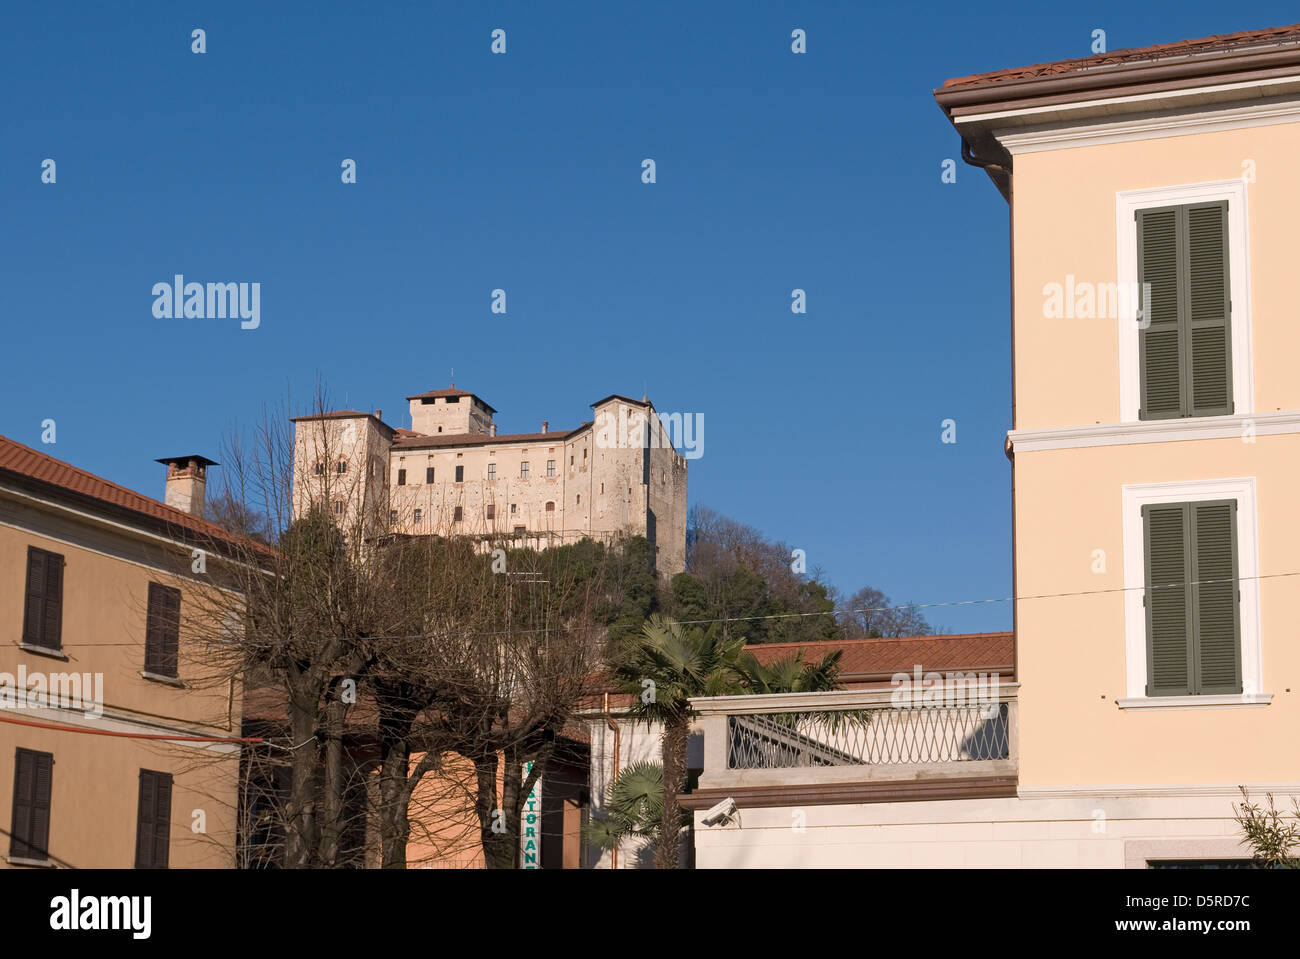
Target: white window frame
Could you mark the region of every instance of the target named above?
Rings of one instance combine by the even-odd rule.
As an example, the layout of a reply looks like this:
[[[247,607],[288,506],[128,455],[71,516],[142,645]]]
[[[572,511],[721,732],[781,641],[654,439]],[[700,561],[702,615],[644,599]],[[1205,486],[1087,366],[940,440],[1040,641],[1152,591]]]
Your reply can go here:
[[[1253,368],[1251,344],[1247,182],[1243,179],[1116,192],[1117,268],[1118,290],[1134,290],[1138,281],[1136,211],[1143,209],[1227,200],[1231,314],[1231,346],[1233,401],[1233,416],[1253,415]],[[1118,325],[1120,390],[1120,422],[1139,423],[1140,391],[1139,331],[1136,314],[1142,298],[1121,295]],[[1196,422],[1217,419],[1213,417],[1195,417]],[[1188,422],[1184,419],[1160,422]]]
[[[1124,609],[1125,613],[1126,697],[1117,702],[1123,708],[1140,709],[1267,705],[1273,694],[1262,693],[1262,653],[1259,585],[1258,524],[1255,477],[1240,478],[1128,485],[1122,487]],[[1236,499],[1241,657],[1243,690],[1242,694],[1146,697],[1147,672],[1146,610],[1143,601],[1145,590],[1145,558],[1142,508],[1147,505],[1215,500]]]

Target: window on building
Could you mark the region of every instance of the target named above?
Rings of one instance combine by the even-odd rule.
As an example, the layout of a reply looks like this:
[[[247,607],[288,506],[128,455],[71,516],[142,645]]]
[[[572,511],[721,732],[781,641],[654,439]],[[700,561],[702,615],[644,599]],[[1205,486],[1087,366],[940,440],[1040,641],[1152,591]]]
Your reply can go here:
[[[464,465],[457,465],[455,468],[455,483],[462,483],[464,478]]]
[[[49,650],[61,650],[61,629],[63,572],[65,564],[63,555],[29,546],[28,554],[22,644]]]
[[[1233,500],[1212,500],[1183,503],[1150,504],[1142,507],[1145,559],[1145,602],[1147,626],[1147,696],[1226,694],[1242,693],[1238,560],[1236,528],[1237,501]]]
[[[17,748],[14,769],[14,788],[10,836],[9,857],[16,859],[43,862],[48,860],[48,846],[51,810],[53,754]]]
[[[495,517],[495,508],[494,504],[488,504],[486,507],[486,520],[493,520]]]
[[[413,520],[415,524],[420,524],[422,521],[422,509],[416,508],[413,512]]]
[[[343,516],[345,509],[345,504],[343,500],[337,500],[333,505],[333,511],[336,516]]]
[[[545,503],[545,512],[554,512],[555,508],[555,504],[552,500]]]
[[[576,504],[580,506],[581,500],[581,494],[577,494],[576,497]]]
[[[513,515],[517,513],[517,504],[511,503],[509,510],[510,514]]]
[[[443,429],[440,425],[437,429],[438,434],[443,432]]]
[[[515,537],[519,537],[523,536],[526,531],[526,527],[521,525],[516,525],[513,529],[513,533]]]
[[[496,463],[489,463],[487,469],[487,477],[489,481],[495,481],[496,477]]]
[[[425,483],[430,485],[434,483],[435,479],[435,467],[430,466],[426,468],[426,474]]]
[[[140,769],[135,869],[166,869],[169,863],[170,818],[173,778],[171,774]]]
[[[571,454],[570,459],[570,466],[573,467],[574,465],[574,455]]]
[[[458,506],[454,508],[453,521],[458,523],[462,521],[463,515],[463,507]]]
[[[529,478],[529,461],[521,461],[520,468],[520,478],[525,479]]]
[[[604,485],[605,484],[601,483],[600,488],[600,493],[603,495],[605,491]]]
[[[547,461],[547,470],[546,474],[548,478],[553,478],[556,474],[556,463],[553,459]]]
[[[339,460],[336,466],[336,473],[342,474],[347,472],[347,464],[345,460]]]
[[[406,485],[406,470],[403,468],[398,468],[397,485],[401,486]]]
[[[1150,307],[1139,334],[1140,420],[1231,414],[1233,409],[1227,201],[1137,210],[1138,264],[1139,289],[1150,288]]]
[[[314,468],[315,474],[319,476],[323,476],[325,472],[325,468],[323,463],[319,461],[315,463]]]
[[[389,519],[390,525],[396,525],[398,518],[398,513],[396,509],[390,510]]]
[[[178,655],[181,595],[179,589],[149,582],[144,671],[148,673],[173,678],[178,677]]]

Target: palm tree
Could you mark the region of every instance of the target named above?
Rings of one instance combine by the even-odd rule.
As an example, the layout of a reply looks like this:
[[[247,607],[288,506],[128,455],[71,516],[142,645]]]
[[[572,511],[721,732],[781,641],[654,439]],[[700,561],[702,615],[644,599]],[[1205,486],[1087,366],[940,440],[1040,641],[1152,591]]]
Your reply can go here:
[[[632,716],[649,724],[662,723],[661,745],[663,776],[663,798],[655,860],[655,868],[670,869],[678,866],[681,813],[678,797],[685,785],[687,749],[692,712],[690,698],[731,694],[744,691],[738,661],[745,641],[742,637],[724,639],[715,622],[707,632],[695,627],[688,627],[655,613],[644,625],[640,633],[625,642],[614,660],[613,677],[620,691],[633,695]]]
[[[659,763],[644,761],[624,767],[610,786],[603,815],[593,819],[584,827],[587,838],[596,848],[607,850],[619,847],[625,840],[638,840],[658,847],[663,830],[663,766]],[[804,663],[802,650],[765,666],[751,653],[740,653],[733,668],[741,688],[729,691],[761,694],[826,691],[838,688],[839,663],[844,651],[837,648],[816,663]],[[688,822],[684,811],[679,814],[676,834]]]
[[[631,764],[620,771],[610,787],[603,815],[590,821],[584,828],[587,839],[597,848],[610,851],[620,846],[625,840],[632,839],[657,846],[661,828],[663,800],[663,766],[657,762],[644,761]]]
[[[828,691],[838,688],[841,668],[839,664],[844,649],[837,649],[827,654],[817,663],[804,662],[804,648],[793,654],[764,665],[751,653],[744,653],[739,657],[738,666],[746,692],[758,694]]]

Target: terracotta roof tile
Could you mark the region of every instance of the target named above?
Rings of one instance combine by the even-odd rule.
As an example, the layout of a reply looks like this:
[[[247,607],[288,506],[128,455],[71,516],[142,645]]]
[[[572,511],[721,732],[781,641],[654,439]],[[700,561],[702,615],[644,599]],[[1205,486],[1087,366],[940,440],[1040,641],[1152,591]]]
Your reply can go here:
[[[223,542],[239,544],[241,540],[223,528],[119,485],[0,435],[0,477],[7,473],[82,496],[133,514]],[[251,544],[255,549],[264,550],[262,544]]]
[[[924,672],[975,671],[1014,666],[1014,633],[1008,632],[908,637],[848,640],[843,642],[754,644],[746,647],[762,663],[767,664],[803,649],[805,662],[816,662],[824,655],[837,649],[845,650],[840,662],[843,680],[850,681],[855,676],[913,671],[918,665]]]
[[[495,436],[476,433],[426,435],[403,431],[397,435],[393,443],[393,449],[468,446],[501,445],[523,442],[545,443],[563,440],[589,425],[585,423],[572,430],[549,430],[545,433],[498,434]]]
[[[1005,69],[947,80],[942,86],[944,90],[981,84],[1041,78],[1108,66],[1238,50],[1248,47],[1300,42],[1300,24],[1184,40],[1138,48],[1121,49],[1086,57],[1069,59]]]

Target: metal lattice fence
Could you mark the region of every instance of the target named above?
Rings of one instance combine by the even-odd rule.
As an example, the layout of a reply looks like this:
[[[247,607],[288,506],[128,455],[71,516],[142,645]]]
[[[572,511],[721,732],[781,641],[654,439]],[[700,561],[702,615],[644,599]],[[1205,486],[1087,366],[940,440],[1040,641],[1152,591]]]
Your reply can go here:
[[[1007,759],[1009,755],[1007,703],[971,704],[906,708],[884,707],[853,710],[734,715],[728,717],[728,768],[749,769],[857,765],[894,765]]]

